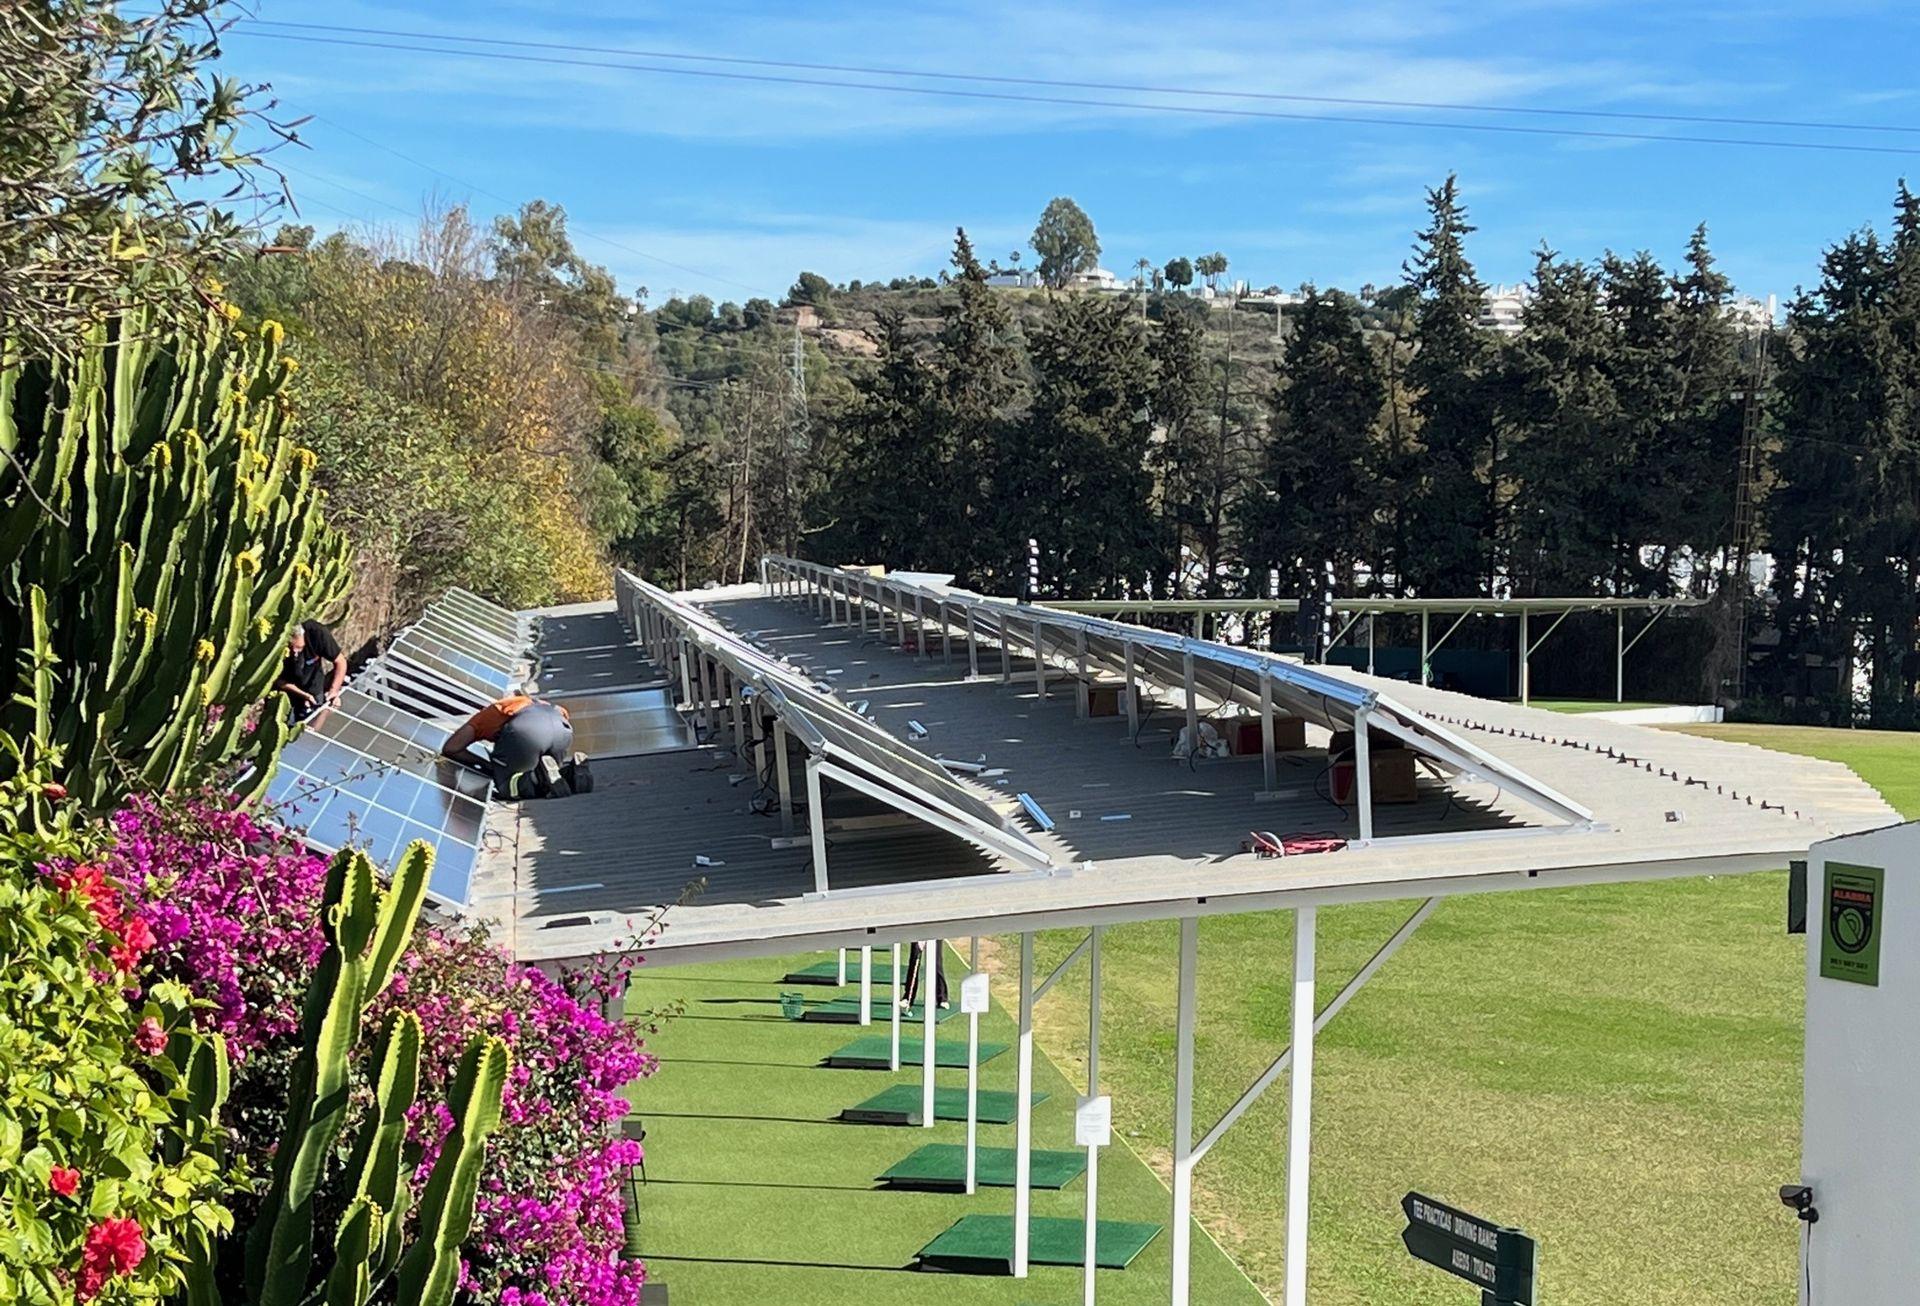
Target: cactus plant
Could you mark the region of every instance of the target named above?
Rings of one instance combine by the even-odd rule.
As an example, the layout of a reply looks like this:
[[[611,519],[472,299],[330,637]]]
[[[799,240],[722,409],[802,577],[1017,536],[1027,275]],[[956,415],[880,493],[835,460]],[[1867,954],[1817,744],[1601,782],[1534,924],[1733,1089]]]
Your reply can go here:
[[[255,1306],[295,1306],[315,1299],[315,1207],[345,1119],[352,1076],[349,1061],[367,1009],[388,986],[410,940],[431,871],[432,850],[417,841],[404,852],[385,891],[378,888],[366,854],[350,848],[335,856],[329,870],[322,920],[327,946],[316,968],[303,1009],[302,1047],[292,1072],[286,1120],[267,1193],[246,1244],[246,1299]],[[497,1128],[509,1064],[506,1044],[498,1037],[476,1037],[467,1047],[448,1094],[454,1125],[429,1175],[410,1247],[402,1245],[410,1191],[403,1151],[407,1113],[416,1100],[421,1042],[419,1020],[404,1010],[390,1012],[375,1049],[372,1111],[353,1141],[345,1173],[352,1189],[336,1229],[330,1266],[317,1290],[328,1306],[362,1306],[397,1275],[399,1300],[429,1306],[448,1306],[458,1282],[459,1252],[471,1220],[487,1138]]]
[[[310,454],[290,439],[292,407],[286,384],[297,365],[283,354],[277,325],[242,334],[223,311],[210,308],[199,331],[162,335],[151,311],[131,310],[98,325],[64,358],[0,367],[0,650],[20,678],[17,694],[0,695],[0,730],[23,742],[26,762],[60,757],[70,791],[91,805],[106,805],[135,786],[160,787],[212,780],[245,759],[253,786],[262,783],[286,731],[278,709],[255,729],[250,709],[270,693],[288,629],[304,617],[333,617],[348,588],[348,553],[345,538],[325,525]],[[19,764],[0,756],[0,775]]]

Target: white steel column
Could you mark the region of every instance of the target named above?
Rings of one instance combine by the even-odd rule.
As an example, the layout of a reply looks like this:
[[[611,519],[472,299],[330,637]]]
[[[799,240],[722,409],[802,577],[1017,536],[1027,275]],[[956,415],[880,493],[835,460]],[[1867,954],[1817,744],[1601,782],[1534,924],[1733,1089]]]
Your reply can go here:
[[[1015,1191],[1013,1226],[1013,1275],[1017,1278],[1028,1277],[1031,1206],[1031,1145],[1032,1141],[1031,1096],[1033,1061],[1033,937],[1031,931],[1020,935],[1016,1100]]]
[[[915,654],[917,659],[924,660],[927,655],[926,645],[927,633],[923,596],[916,591],[913,597],[914,617],[916,628],[916,641]]]
[[[863,945],[861,949],[860,970],[860,1012],[858,1024],[864,1026],[871,1025],[872,979],[872,945]]]
[[[1038,698],[1044,701],[1048,695],[1047,675],[1044,654],[1044,639],[1041,620],[1037,616],[1033,622],[1033,644],[1037,693]]]
[[[837,962],[836,985],[843,987],[846,983],[846,971],[847,949],[842,947],[837,950]]]
[[[1420,614],[1420,685],[1427,686],[1430,682],[1429,651],[1429,613],[1423,608]]]
[[[809,806],[808,814],[816,893],[823,894],[828,891],[828,875],[822,792],[818,758],[809,756],[806,769],[808,802]]]
[[[1088,672],[1088,642],[1085,630],[1077,630],[1076,635],[1076,671],[1077,675],[1076,690],[1076,716],[1081,719],[1090,717],[1090,688]]]
[[[1616,703],[1624,702],[1624,653],[1625,649],[1624,626],[1624,609],[1616,608]],[[1742,657],[1746,656],[1743,650]]]
[[[923,1068],[922,1102],[923,1128],[932,1128],[935,1123],[936,1020],[937,1008],[933,968],[937,963],[938,950],[941,945],[938,940],[923,941],[917,980],[923,1009]]]
[[[1089,1100],[1098,1096],[1099,1036],[1102,991],[1101,946],[1104,927],[1097,924],[1092,927],[1089,960],[1090,983],[1086,1095]],[[1087,1167],[1084,1214],[1085,1236],[1084,1257],[1085,1269],[1084,1306],[1094,1306],[1097,1247],[1097,1183],[1098,1147],[1089,1146],[1087,1150]]]
[[[1180,919],[1176,1023],[1176,1077],[1174,1103],[1171,1237],[1172,1275],[1171,1306],[1188,1306],[1190,1273],[1193,1104],[1197,918],[1187,917]]]
[[[1140,725],[1138,713],[1138,705],[1135,684],[1135,659],[1134,646],[1131,640],[1126,640],[1124,646],[1125,705],[1128,723],[1129,740],[1137,740]]]
[[[890,1011],[891,1031],[890,1070],[897,1072],[900,1068],[900,1008],[902,973],[901,945],[896,942],[891,947],[890,961],[891,967],[891,988]]]
[[[776,717],[773,724],[773,751],[782,835],[790,837],[795,829],[787,746],[787,729]]]
[[[1311,1086],[1315,1032],[1315,986],[1316,908],[1297,908],[1292,1009],[1291,1069],[1284,1270],[1285,1306],[1306,1306],[1309,1205],[1309,1169],[1311,1146]]]
[[[1373,834],[1372,786],[1370,748],[1370,713],[1364,708],[1356,712],[1354,720],[1354,795],[1358,820],[1359,838],[1363,842],[1372,840]]]
[[[1183,690],[1186,702],[1187,745],[1190,757],[1197,751],[1199,743],[1198,726],[1197,693],[1194,671],[1194,659],[1191,650],[1183,650]]]
[[[1262,733],[1263,782],[1265,792],[1271,793],[1275,788],[1277,777],[1275,726],[1271,670],[1263,664],[1260,674],[1260,706]]]
[[[968,656],[968,679],[977,679],[979,675],[977,640],[972,605],[968,604],[964,611],[965,636]]]
[[[1519,676],[1519,696],[1523,706],[1530,701],[1530,654],[1529,611],[1523,607],[1519,614],[1519,633],[1520,653]]]
[[[1367,617],[1367,673],[1371,675],[1375,674],[1375,613],[1368,612]]]

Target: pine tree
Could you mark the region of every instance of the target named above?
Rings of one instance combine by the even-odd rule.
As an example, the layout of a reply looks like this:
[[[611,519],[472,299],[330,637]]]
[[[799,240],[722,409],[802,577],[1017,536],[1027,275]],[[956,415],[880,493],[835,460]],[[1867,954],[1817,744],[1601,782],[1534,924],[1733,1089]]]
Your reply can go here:
[[[1030,535],[1042,541],[1042,592],[1090,597],[1123,593],[1131,579],[1144,573],[1153,554],[1152,481],[1147,462],[1150,435],[1151,367],[1138,322],[1128,314],[1126,301],[1080,296],[1052,301],[1030,343],[1034,388],[1030,413],[1003,447],[994,493],[1008,512],[1006,537],[1023,541]]]
[[[964,230],[957,230],[953,258],[953,300],[942,308],[943,323],[931,360],[935,381],[929,425],[929,456],[906,474],[927,476],[950,509],[937,520],[924,524],[928,555],[946,559],[944,566],[987,587],[1024,572],[1024,534],[1010,544],[1003,516],[993,510],[994,459],[1006,441],[1019,396],[1020,359],[1006,306],[986,283],[986,275]]]
[[[1248,558],[1258,573],[1276,567],[1283,577],[1295,577],[1299,592],[1331,564],[1338,592],[1351,592],[1354,564],[1378,557],[1377,517],[1380,502],[1373,434],[1386,394],[1374,357],[1356,323],[1354,302],[1338,292],[1310,290],[1295,319],[1295,328],[1270,405],[1271,419],[1255,485],[1243,501],[1241,520]]]
[[[1203,350],[1204,330],[1195,314],[1175,309],[1167,313],[1149,348],[1154,368],[1153,417],[1160,434],[1153,450],[1153,465],[1159,481],[1159,522],[1153,572],[1159,580],[1177,583],[1185,555],[1197,558],[1210,583],[1228,559],[1228,529],[1234,505],[1246,476],[1246,452],[1236,424],[1226,419],[1209,404],[1210,387]]]
[[[1456,178],[1451,175],[1427,196],[1431,220],[1404,272],[1416,295],[1413,334],[1415,351],[1405,371],[1421,426],[1421,475],[1407,508],[1409,545],[1404,562],[1408,588],[1428,596],[1456,596],[1485,591],[1498,567],[1498,441],[1487,380],[1495,348],[1478,323],[1485,291],[1465,253],[1464,238],[1474,230],[1458,197]]]
[[[897,308],[881,309],[872,335],[879,352],[872,368],[855,381],[855,400],[838,422],[841,463],[832,478],[839,517],[824,541],[830,556],[848,560],[869,559],[895,566],[918,568],[940,566],[944,561],[934,550],[957,535],[962,507],[948,495],[950,477],[936,467],[941,452],[930,422],[934,377],[908,338],[905,317]]]
[[[1614,571],[1616,560],[1613,495],[1616,488],[1620,414],[1610,371],[1614,362],[1612,332],[1600,305],[1600,277],[1590,269],[1544,248],[1537,255],[1533,295],[1526,310],[1521,331],[1502,361],[1499,418],[1510,452],[1503,472],[1511,480],[1509,562],[1516,588],[1535,594],[1586,593]]]

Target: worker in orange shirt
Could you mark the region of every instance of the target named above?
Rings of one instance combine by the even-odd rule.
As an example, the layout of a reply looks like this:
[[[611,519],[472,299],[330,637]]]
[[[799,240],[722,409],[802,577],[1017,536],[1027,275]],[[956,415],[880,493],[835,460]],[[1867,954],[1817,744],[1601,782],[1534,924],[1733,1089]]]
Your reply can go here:
[[[562,706],[520,695],[499,699],[479,711],[450,735],[440,750],[446,758],[492,775],[497,796],[512,798],[526,797],[530,792],[552,793],[559,790],[562,763],[571,760],[573,736],[569,715]],[[475,742],[489,743],[491,752],[486,757],[472,750]]]

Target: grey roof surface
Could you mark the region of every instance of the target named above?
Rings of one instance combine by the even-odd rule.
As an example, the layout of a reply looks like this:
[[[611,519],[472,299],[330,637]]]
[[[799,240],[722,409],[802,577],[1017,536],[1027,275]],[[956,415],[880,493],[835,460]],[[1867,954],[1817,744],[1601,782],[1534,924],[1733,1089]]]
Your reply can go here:
[[[815,897],[803,815],[791,845],[780,847],[769,787],[729,751],[730,733],[695,749],[596,761],[593,794],[495,808],[474,902],[524,958],[563,958],[620,946],[649,909],[675,902],[654,959],[788,951],[994,929],[1207,912],[1776,867],[1828,834],[1878,827],[1899,819],[1877,794],[1843,765],[1585,716],[1567,716],[1328,669],[1391,695],[1593,809],[1596,828],[1544,828],[1541,815],[1491,785],[1422,779],[1416,804],[1376,806],[1375,842],[1327,854],[1269,861],[1239,851],[1249,830],[1355,836],[1354,817],[1322,796],[1323,746],[1281,758],[1277,793],[1262,802],[1259,757],[1175,762],[1167,754],[1181,711],[1150,713],[1135,746],[1122,717],[1076,720],[1072,682],[1062,679],[1041,701],[1030,669],[1003,685],[996,651],[981,658],[983,679],[967,682],[964,650],[918,658],[856,628],[821,624],[811,604],[739,587],[680,596],[807,667],[905,741],[910,718],[927,727],[920,751],[1007,769],[1006,785],[980,784],[990,802],[1028,791],[1056,822],[1050,835],[1022,822],[1063,869],[1026,872],[850,793],[828,791],[830,894]],[[636,681],[652,672],[631,642],[600,662]],[[680,902],[696,878],[705,889]]]

